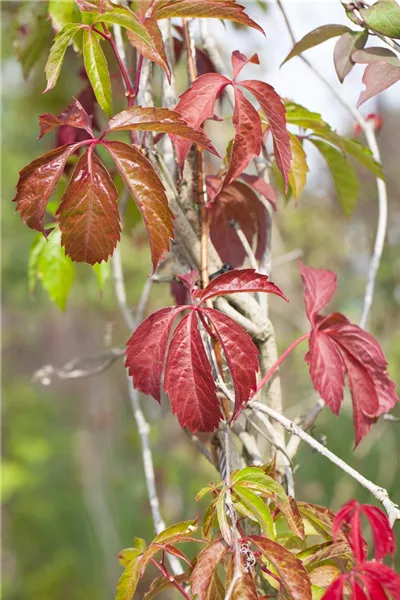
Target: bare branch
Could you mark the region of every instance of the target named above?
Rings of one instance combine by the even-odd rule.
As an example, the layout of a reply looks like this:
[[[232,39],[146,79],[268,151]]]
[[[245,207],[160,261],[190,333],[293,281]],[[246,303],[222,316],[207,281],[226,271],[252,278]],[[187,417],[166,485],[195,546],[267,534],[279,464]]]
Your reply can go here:
[[[249,402],[248,407],[262,413],[279,422],[287,431],[303,440],[311,447],[338,467],[359,483],[359,484],[372,493],[375,498],[383,505],[388,515],[392,527],[395,521],[400,519],[400,511],[398,507],[390,498],[387,491],[373,483],[341,459],[311,436],[301,429],[298,425],[281,414],[259,402]]]
[[[233,221],[233,226],[245,251],[248,258],[251,266],[254,270],[258,271],[259,267],[256,259],[252,249],[245,235],[237,221]]]
[[[320,397],[314,406],[313,406],[307,414],[295,421],[299,424],[304,431],[308,431],[312,427],[319,415],[326,405],[324,401]],[[299,437],[292,437],[289,441],[287,447],[287,453],[292,460],[297,451],[301,441]]]

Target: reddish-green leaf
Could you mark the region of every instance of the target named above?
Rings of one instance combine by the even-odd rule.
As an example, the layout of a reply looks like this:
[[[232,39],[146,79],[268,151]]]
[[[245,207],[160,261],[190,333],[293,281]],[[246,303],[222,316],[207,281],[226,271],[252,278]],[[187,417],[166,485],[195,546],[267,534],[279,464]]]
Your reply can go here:
[[[170,526],[160,533],[153,539],[152,544],[163,544],[167,543],[170,544],[178,542],[183,540],[183,538],[191,537],[193,533],[197,531],[197,520],[191,520],[185,521]]]
[[[239,4],[234,0],[207,0],[207,2],[198,2],[198,0],[157,0],[153,13],[153,15],[156,19],[160,19],[176,17],[189,18],[214,18],[226,20],[231,20],[251,27],[263,33],[263,29],[249,17],[245,14],[243,6]]]
[[[305,552],[299,552],[298,557],[302,559],[303,563],[306,567],[319,563],[328,559],[337,558],[341,558],[348,560],[352,554],[350,546],[347,542],[328,542],[326,543],[315,546],[313,552],[309,553],[310,549]],[[305,556],[304,561],[303,556]]]
[[[66,51],[69,45],[78,31],[82,26],[80,23],[74,23],[65,26],[56,36],[45,67],[47,82],[46,92],[53,88],[56,84],[59,76]]]
[[[150,162],[142,155],[138,149],[118,141],[108,141],[104,143],[111,155],[129,191],[135,200],[142,214],[149,237],[154,270],[169,249],[170,239],[173,239],[173,216],[169,208],[164,188]]]
[[[28,225],[32,229],[45,233],[43,226],[43,219],[47,204],[52,193],[58,181],[64,170],[65,165],[68,158],[77,148],[79,144],[73,144],[60,147],[36,159],[21,170],[19,180],[17,186],[17,193],[14,200],[17,204],[17,209],[20,213],[22,221]]]
[[[185,138],[203,147],[215,155],[219,156],[209,139],[202,130],[194,129],[187,125],[185,121],[178,112],[164,108],[144,108],[140,106],[136,106],[127,109],[116,115],[109,121],[106,131],[133,130],[143,130],[168,133]]]
[[[318,27],[307,34],[298,42],[294,46],[283,62],[281,66],[292,58],[301,54],[305,51],[322,43],[330,39],[351,31],[347,26],[334,24],[329,24]]]
[[[288,497],[288,499],[283,501],[278,499],[277,505],[280,510],[284,516],[288,524],[289,529],[297,536],[304,541],[305,537],[305,531],[303,521],[295,500],[293,497]]]
[[[191,576],[192,592],[198,595],[198,600],[209,600],[208,593],[215,571],[228,549],[226,542],[221,538],[209,543],[198,555],[197,561]]]
[[[286,127],[285,106],[282,100],[273,87],[263,82],[256,80],[246,80],[237,83],[255,96],[267,118],[271,131],[273,139],[274,152],[277,165],[282,174],[286,185],[288,184],[288,180],[291,162],[291,154],[289,134]]]
[[[334,64],[337,75],[341,83],[343,83],[344,79],[351,71],[354,65],[352,57],[353,52],[364,47],[368,37],[368,32],[364,30],[360,32],[349,31],[343,34],[336,43],[334,50]]]
[[[65,248],[67,253],[74,261],[92,264],[107,260],[112,253],[120,237],[120,227],[119,214],[117,202],[118,194],[109,174],[92,149],[88,149],[80,158],[56,214],[58,218],[62,235],[62,244]]]
[[[300,560],[295,557],[292,553],[273,541],[260,536],[249,536],[248,540],[252,542],[267,560],[272,564],[281,580],[281,583],[287,594],[291,600],[312,600],[311,587],[311,583],[306,570]]]
[[[223,181],[223,187],[227,186],[243,173],[252,159],[259,155],[261,148],[262,129],[258,113],[253,106],[245,97],[241,90],[234,87],[235,105],[233,116],[233,124],[235,128],[235,135],[232,146],[228,170]]]
[[[40,132],[39,139],[60,126],[68,126],[83,129],[87,131],[91,137],[94,137],[92,129],[92,116],[89,116],[77,99],[74,99],[73,103],[68,106],[66,110],[62,112],[59,116],[55,116],[49,113],[44,114],[39,116]]]
[[[298,501],[297,505],[303,518],[309,522],[317,532],[321,534],[325,539],[330,540],[332,539],[332,529],[335,517],[335,513],[327,508],[317,505]],[[336,538],[340,541],[346,541],[345,535],[341,532],[338,532],[338,537]]]
[[[177,415],[181,427],[187,426],[191,431],[212,431],[217,427],[222,416],[220,405],[217,395],[209,361],[199,332],[196,313],[193,311],[183,318],[176,329],[169,348],[165,372],[164,389],[169,395],[173,414]]]
[[[273,283],[269,281],[268,276],[257,273],[254,269],[236,269],[225,273],[224,273],[213,279],[204,290],[199,290],[194,293],[194,297],[198,299],[200,304],[216,296],[225,295],[241,292],[259,292],[272,293],[281,297],[286,300],[286,298],[281,290]]]
[[[97,101],[106,114],[110,115],[112,111],[112,96],[110,76],[108,70],[107,62],[96,33],[91,28],[85,28],[83,34],[83,55],[86,72],[96,97]]]
[[[143,20],[141,24],[148,32],[150,39],[150,43],[148,43],[140,36],[133,31],[128,29],[127,32],[127,36],[131,44],[146,58],[159,65],[165,72],[169,82],[171,78],[171,71],[166,54],[165,48],[161,32],[156,21],[153,17],[148,17]]]
[[[232,531],[228,516],[226,501],[227,488],[225,487],[221,489],[221,490],[217,498],[216,507],[216,512],[218,524],[221,534],[228,546],[232,546],[231,545],[233,541],[232,535]]]
[[[217,500],[216,499],[211,502],[204,515],[202,523],[202,537],[208,540],[212,540],[213,530],[216,514],[216,504]]]

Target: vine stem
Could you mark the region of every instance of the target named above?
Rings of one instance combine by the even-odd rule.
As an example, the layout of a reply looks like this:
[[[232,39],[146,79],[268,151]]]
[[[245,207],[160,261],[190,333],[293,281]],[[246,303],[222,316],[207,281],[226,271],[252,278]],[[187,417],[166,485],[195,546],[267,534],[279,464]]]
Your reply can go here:
[[[378,177],[376,177],[378,197],[378,223],[373,252],[370,261],[367,274],[367,281],[364,295],[362,311],[359,323],[361,327],[365,328],[372,303],[377,273],[379,268],[385,241],[387,226],[387,207],[388,201],[386,183]],[[333,86],[325,78],[301,53],[299,57],[329,90],[336,99],[360,126],[365,135],[368,146],[372,153],[374,159],[379,163],[381,158],[373,123],[366,120],[356,108],[346,102]],[[288,32],[294,45],[296,42],[296,38],[285,9],[281,0],[275,0],[285,22]]]
[[[172,576],[170,574],[166,568],[166,567],[159,563],[153,558],[150,558],[151,562],[159,569],[164,576],[181,594],[186,600],[191,600],[190,596],[189,596],[177,580]]]
[[[265,374],[258,384],[256,389],[253,395],[253,397],[256,395],[272,376],[286,358],[294,348],[302,342],[309,338],[309,333],[303,335],[299,338],[294,341],[282,354],[277,360],[269,369]]]
[[[281,414],[260,402],[250,401],[247,406],[248,409],[263,413],[280,423],[285,429],[293,435],[297,436],[320,454],[329,460],[339,468],[350,476],[366,489],[371,492],[376,499],[381,503],[387,512],[390,524],[393,528],[395,521],[400,519],[400,511],[398,507],[390,498],[387,490],[378,486],[366,478],[310,435],[300,428],[297,424]]]

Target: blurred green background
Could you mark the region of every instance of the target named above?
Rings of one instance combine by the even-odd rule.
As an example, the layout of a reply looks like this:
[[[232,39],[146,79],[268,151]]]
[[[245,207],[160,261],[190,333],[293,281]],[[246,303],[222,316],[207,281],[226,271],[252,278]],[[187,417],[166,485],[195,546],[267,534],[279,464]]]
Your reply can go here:
[[[58,88],[44,96],[44,55],[26,83],[13,50],[13,28],[18,2],[3,3],[2,36],[3,77],[2,144],[2,333],[3,355],[2,386],[3,434],[2,439],[3,597],[12,600],[35,598],[66,600],[103,600],[112,598],[120,570],[116,556],[119,549],[130,545],[133,535],[151,540],[153,533],[142,468],[140,446],[126,388],[122,359],[96,378],[53,383],[47,387],[31,380],[34,372],[45,364],[62,365],[73,357],[90,355],[110,346],[122,346],[128,336],[115,303],[111,281],[107,281],[102,295],[90,267],[79,264],[65,314],[56,308],[38,285],[34,297],[29,293],[27,279],[28,255],[35,234],[22,224],[11,203],[19,169],[55,144],[52,136],[37,142],[37,116],[45,112],[59,113],[82,88],[79,59],[69,50]],[[363,189],[355,214],[347,220],[341,214],[325,172],[320,169],[298,207],[280,202],[274,239],[274,257],[299,249],[309,265],[331,268],[339,273],[339,289],[333,304],[355,322],[359,317],[369,253],[373,242],[377,212],[374,178],[362,170]],[[378,277],[369,329],[380,341],[388,359],[391,378],[400,382],[400,180],[398,149],[400,134],[400,113],[383,110],[384,125],[379,138],[389,188],[390,216],[387,243]],[[164,518],[168,524],[202,513],[194,500],[197,490],[218,476],[183,436],[165,401],[161,408],[151,399],[144,398],[143,404],[151,429],[157,484]],[[313,429],[314,435],[370,479],[387,488],[394,500],[400,503],[399,469],[400,423],[379,422],[355,452],[350,403],[347,399],[339,420],[326,410]],[[302,447],[296,458],[296,497],[337,509],[351,497],[372,503],[371,496],[312,450]],[[277,263],[272,276],[292,301],[288,307],[271,300],[271,315],[276,328],[280,352],[308,327],[304,314],[302,293],[295,261]],[[292,419],[307,410],[315,400],[304,358],[305,347],[299,347],[281,369],[286,412]],[[141,224],[124,236],[121,247],[130,303],[135,307],[151,265],[145,236]],[[168,285],[153,286],[147,312],[172,302]],[[148,578],[139,585],[138,598],[148,586]]]

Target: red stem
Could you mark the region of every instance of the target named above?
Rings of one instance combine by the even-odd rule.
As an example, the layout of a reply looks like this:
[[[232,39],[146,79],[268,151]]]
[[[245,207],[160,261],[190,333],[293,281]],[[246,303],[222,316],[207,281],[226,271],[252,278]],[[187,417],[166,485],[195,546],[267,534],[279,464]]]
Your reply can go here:
[[[302,336],[293,342],[282,354],[277,360],[270,368],[258,384],[256,389],[252,396],[253,398],[265,384],[272,376],[292,350],[299,344],[309,338],[310,332]]]
[[[171,582],[174,586],[182,595],[186,600],[191,600],[190,596],[188,595],[178,581],[168,572],[167,568],[156,561],[155,559],[151,558],[151,562],[159,569],[166,579]]]
[[[136,74],[134,89],[133,94],[134,92],[134,98],[136,98],[138,94],[139,90],[140,80],[143,64],[144,57],[140,54],[139,56]]]

